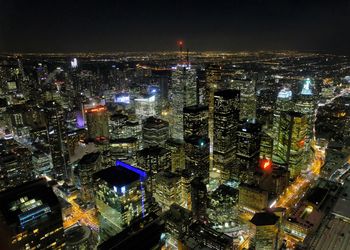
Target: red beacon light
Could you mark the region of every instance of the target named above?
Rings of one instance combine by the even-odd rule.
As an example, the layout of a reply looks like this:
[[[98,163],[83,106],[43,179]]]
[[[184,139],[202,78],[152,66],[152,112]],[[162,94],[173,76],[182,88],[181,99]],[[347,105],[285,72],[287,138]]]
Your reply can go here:
[[[264,158],[260,160],[260,168],[265,171],[269,170],[271,168],[272,164],[271,160],[267,159],[268,158]]]

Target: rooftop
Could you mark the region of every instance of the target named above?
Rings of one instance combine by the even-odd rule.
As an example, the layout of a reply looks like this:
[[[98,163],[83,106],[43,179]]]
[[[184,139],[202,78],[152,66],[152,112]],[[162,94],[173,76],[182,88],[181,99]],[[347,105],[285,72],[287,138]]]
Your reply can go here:
[[[252,223],[257,226],[275,225],[279,219],[280,218],[273,213],[265,212],[259,212],[261,213],[256,213],[250,221]]]
[[[20,216],[25,216],[33,210],[44,206],[48,206],[52,211],[51,207],[59,207],[59,202],[56,196],[52,190],[48,185],[45,179],[37,179],[23,184],[13,188],[8,189],[0,193],[0,211],[5,219],[8,225],[13,224],[20,224]],[[33,204],[27,207],[26,203]],[[37,206],[33,207],[35,203]]]
[[[238,90],[227,89],[225,90],[220,90],[216,92],[215,91],[215,96],[219,96],[225,99],[230,99],[235,98],[240,96],[240,91]]]
[[[146,173],[139,169],[124,163],[122,163],[130,167],[130,169],[127,168],[120,165],[116,166],[112,166],[108,168],[102,170],[94,174],[94,178],[97,179],[101,179],[108,183],[110,186],[114,186],[119,187],[126,186],[132,184],[133,182],[140,181],[140,177],[145,177],[141,175],[141,173],[145,174]]]
[[[80,158],[79,164],[82,165],[87,165],[92,164],[96,162],[100,156],[100,153],[98,152],[92,152],[94,153],[90,153],[83,156],[81,160]]]

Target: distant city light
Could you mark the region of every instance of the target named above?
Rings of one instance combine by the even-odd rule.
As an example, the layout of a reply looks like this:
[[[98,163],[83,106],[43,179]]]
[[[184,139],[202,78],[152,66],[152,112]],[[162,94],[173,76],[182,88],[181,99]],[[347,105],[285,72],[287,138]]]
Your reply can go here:
[[[283,88],[278,94],[278,98],[283,99],[291,99],[292,97],[292,92],[291,90],[287,88]]]
[[[71,67],[73,68],[77,68],[78,66],[78,62],[76,58],[73,58],[72,62],[71,60]]]

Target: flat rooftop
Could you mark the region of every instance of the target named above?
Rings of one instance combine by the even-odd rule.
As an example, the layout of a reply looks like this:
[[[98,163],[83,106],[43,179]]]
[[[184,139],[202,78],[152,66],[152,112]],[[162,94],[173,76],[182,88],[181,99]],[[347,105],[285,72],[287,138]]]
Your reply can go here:
[[[108,168],[102,170],[94,174],[94,178],[97,179],[101,179],[108,183],[111,187],[112,186],[120,187],[129,185],[136,181],[139,181],[142,176],[141,176],[139,170],[140,172],[145,174],[146,173],[137,168],[127,165],[134,169],[135,170],[128,169],[124,167],[120,166],[112,166]]]

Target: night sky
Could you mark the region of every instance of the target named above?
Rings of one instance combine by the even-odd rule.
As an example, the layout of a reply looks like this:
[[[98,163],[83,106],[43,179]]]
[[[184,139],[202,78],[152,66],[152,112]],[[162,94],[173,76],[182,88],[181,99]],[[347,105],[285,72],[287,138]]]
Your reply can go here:
[[[294,50],[331,52],[350,55],[350,0],[252,0],[200,1],[152,0],[142,1],[126,0],[122,1],[102,0],[98,1],[64,0],[0,0],[0,52],[106,52],[129,51],[159,51],[176,49],[176,40],[183,39],[189,49],[194,51],[209,50]]]

